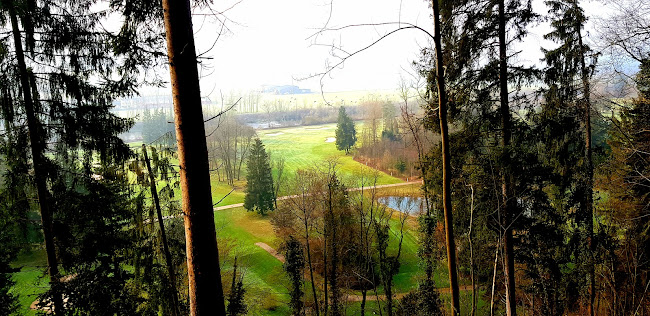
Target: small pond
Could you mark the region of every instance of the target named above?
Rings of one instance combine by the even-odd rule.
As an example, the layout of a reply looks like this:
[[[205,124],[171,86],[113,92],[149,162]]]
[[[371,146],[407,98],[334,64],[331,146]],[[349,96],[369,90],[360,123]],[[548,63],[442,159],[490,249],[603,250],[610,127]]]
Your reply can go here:
[[[425,203],[424,198],[420,197],[414,197],[392,196],[387,196],[385,197],[381,197],[378,199],[379,203],[383,204],[390,208],[397,210],[401,212],[410,214],[411,215],[415,215],[419,214],[421,209],[424,209],[425,205],[423,204]]]

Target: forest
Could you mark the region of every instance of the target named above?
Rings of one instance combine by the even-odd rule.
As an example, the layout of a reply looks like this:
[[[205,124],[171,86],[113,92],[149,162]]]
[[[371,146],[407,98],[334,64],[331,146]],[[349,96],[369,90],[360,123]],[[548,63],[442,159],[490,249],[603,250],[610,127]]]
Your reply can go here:
[[[311,93],[277,96],[254,90],[208,98],[203,94],[207,57],[197,49],[199,18],[210,16],[220,27],[217,50],[230,42],[219,37],[233,23],[227,16],[242,0],[225,9],[210,1],[170,0],[0,0],[0,315],[511,315],[650,315],[650,2],[625,0],[598,0],[605,12],[594,14],[590,0],[426,0],[425,23],[364,21],[364,12],[354,12],[359,24],[329,25],[336,4],[331,0],[321,7],[330,18],[309,38],[314,46],[325,45],[332,54],[322,70],[302,79],[326,80],[380,46],[387,38],[415,32],[426,37],[406,78],[395,73],[396,89],[385,95],[369,93]],[[169,91],[172,107],[153,107],[126,114],[116,111],[116,105],[153,87]],[[347,30],[372,28],[357,50],[336,41],[326,44],[315,41],[329,33],[341,37]],[[543,58],[531,61],[525,54],[532,49]]]

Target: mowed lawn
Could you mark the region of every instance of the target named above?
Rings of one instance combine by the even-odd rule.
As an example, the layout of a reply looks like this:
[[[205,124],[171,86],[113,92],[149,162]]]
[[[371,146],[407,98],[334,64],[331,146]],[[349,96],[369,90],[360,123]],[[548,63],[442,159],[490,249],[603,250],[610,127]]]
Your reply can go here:
[[[357,178],[364,174],[367,178],[376,171],[354,160],[352,154],[346,155],[344,151],[336,150],[335,135],[336,124],[323,124],[325,125],[306,126],[265,130],[258,131],[258,135],[265,145],[267,152],[271,152],[271,158],[281,157],[285,158],[285,172],[290,175],[295,173],[298,169],[319,168],[327,168],[329,161],[334,161],[340,176],[345,183],[353,184]],[[389,184],[405,182],[382,172],[378,172],[377,184]]]
[[[215,212],[215,222],[218,236],[220,240],[227,239],[233,249],[229,255],[231,262],[233,256],[237,256],[244,269],[244,282],[247,286],[247,298],[252,301],[254,313],[263,315],[288,314],[287,305],[289,300],[288,291],[288,283],[280,261],[255,244],[259,242],[265,243],[278,250],[282,241],[276,236],[270,221],[271,215],[263,216],[253,212],[248,212],[242,207],[238,207]],[[417,220],[412,217],[407,220],[403,231],[404,235],[399,272],[394,278],[394,293],[406,293],[416,288],[418,280],[422,277],[422,273],[417,254],[418,247],[417,226]],[[395,211],[390,222],[391,230],[388,254],[393,256],[397,252],[400,234],[400,213]],[[378,190],[378,195],[382,196],[391,195],[418,195],[419,185],[409,185],[404,187],[384,188]],[[437,287],[444,288],[449,286],[448,277],[445,264],[441,262],[437,266],[434,277]],[[350,303],[347,315],[353,315],[358,312],[359,303]],[[231,269],[231,263],[226,263],[225,270]],[[446,302],[448,295],[442,294],[441,298]],[[373,309],[375,302],[369,303],[369,309]],[[347,293],[359,295],[361,293],[352,291]],[[383,289],[379,287],[379,295],[383,294]],[[262,297],[257,296],[264,292]]]
[[[45,272],[45,268],[47,264],[45,252],[43,249],[35,249],[30,251],[26,251],[20,254],[18,258],[10,265],[14,268],[20,269],[20,271],[13,273],[12,277],[15,284],[9,292],[16,296],[20,307],[18,311],[18,315],[36,315],[38,311],[30,309],[31,304],[35,301],[40,294],[47,290],[49,286],[49,278]]]
[[[336,124],[325,124],[323,125],[305,126],[262,130],[258,130],[257,134],[265,146],[267,153],[270,153],[272,161],[276,161],[280,158],[284,158],[285,162],[284,176],[287,181],[293,178],[297,170],[314,168],[327,170],[329,162],[335,162],[338,174],[343,183],[351,187],[359,186],[359,179],[362,175],[366,178],[372,177],[376,173],[378,177],[377,184],[389,184],[405,182],[400,179],[366,166],[354,160],[352,154],[346,155],[344,151],[337,150],[334,141]],[[240,181],[236,181],[234,185],[235,190],[221,202],[218,206],[243,203],[245,184],[245,170],[241,170],[243,174]],[[225,183],[219,181],[214,173],[211,178],[213,197],[215,203],[228,194],[234,188]],[[291,194],[283,190],[280,195]],[[360,134],[359,125],[357,129]],[[274,174],[278,171],[274,169]]]

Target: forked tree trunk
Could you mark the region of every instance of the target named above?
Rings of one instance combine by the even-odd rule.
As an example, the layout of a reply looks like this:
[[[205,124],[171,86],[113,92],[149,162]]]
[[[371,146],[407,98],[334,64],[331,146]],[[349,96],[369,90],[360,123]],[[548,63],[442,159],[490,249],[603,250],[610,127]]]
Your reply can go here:
[[[168,57],[173,97],[178,156],[180,168],[180,184],[182,192],[182,207],[184,215],[188,272],[190,307],[191,315],[225,315],[225,309],[219,262],[219,256],[215,230],[204,120],[202,110],[197,65],[189,0],[162,0],[168,52]]]
[[[171,284],[172,294],[172,299],[173,315],[180,315],[179,303],[178,298],[178,293],[176,287],[176,278],[171,254],[169,248],[159,199],[157,191],[155,179],[148,156],[146,144],[142,144],[142,148],[149,176],[150,184],[150,189],[156,210],[164,253],[167,267],[169,280]]]
[[[441,35],[440,10],[438,0],[433,0],[434,34],[434,38],[436,54],[436,80],[438,92],[439,110],[439,117],[441,132],[441,142],[443,181],[443,204],[445,221],[446,243],[449,276],[452,300],[451,301],[451,315],[460,315],[459,289],[456,265],[456,250],[453,229],[453,219],[451,199],[451,175],[449,141],[449,137],[447,117],[447,98],[445,90],[444,65],[441,42]]]
[[[513,212],[512,179],[508,169],[510,165],[511,121],[509,108],[508,91],[507,49],[506,34],[506,26],[505,7],[504,0],[499,0],[498,4],[499,18],[499,27],[498,31],[499,45],[499,58],[500,62],[499,71],[500,99],[500,111],[502,123],[502,137],[501,141],[502,151],[502,163],[503,167],[501,172],[502,182],[502,209],[503,213],[502,218],[504,230],[504,234],[503,238],[504,248],[505,269],[504,270],[506,282],[506,315],[511,316],[516,316],[516,306],[515,285],[513,235],[512,228]]]
[[[41,217],[48,267],[48,274],[50,278],[50,284],[51,288],[56,288],[59,281],[58,261],[54,242],[53,221],[53,216],[47,200],[49,193],[47,189],[44,151],[45,149],[43,135],[41,135],[36,116],[29,81],[17,16],[14,6],[15,4],[10,1],[5,2],[8,9],[12,27],[16,57],[18,64],[21,86],[23,97],[25,112],[27,120],[29,138],[34,170],[34,179],[36,186],[37,196]],[[62,298],[56,292],[52,299],[52,310],[54,315],[60,314],[62,306]]]

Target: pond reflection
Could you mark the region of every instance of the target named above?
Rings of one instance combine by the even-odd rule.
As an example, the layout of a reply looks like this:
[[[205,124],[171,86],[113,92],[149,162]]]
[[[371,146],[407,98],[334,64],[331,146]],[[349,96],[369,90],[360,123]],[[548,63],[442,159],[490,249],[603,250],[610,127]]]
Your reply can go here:
[[[424,209],[425,205],[424,206],[425,200],[421,197],[415,197],[393,196],[387,196],[378,198],[378,202],[388,207],[410,215],[417,215],[421,213]]]

